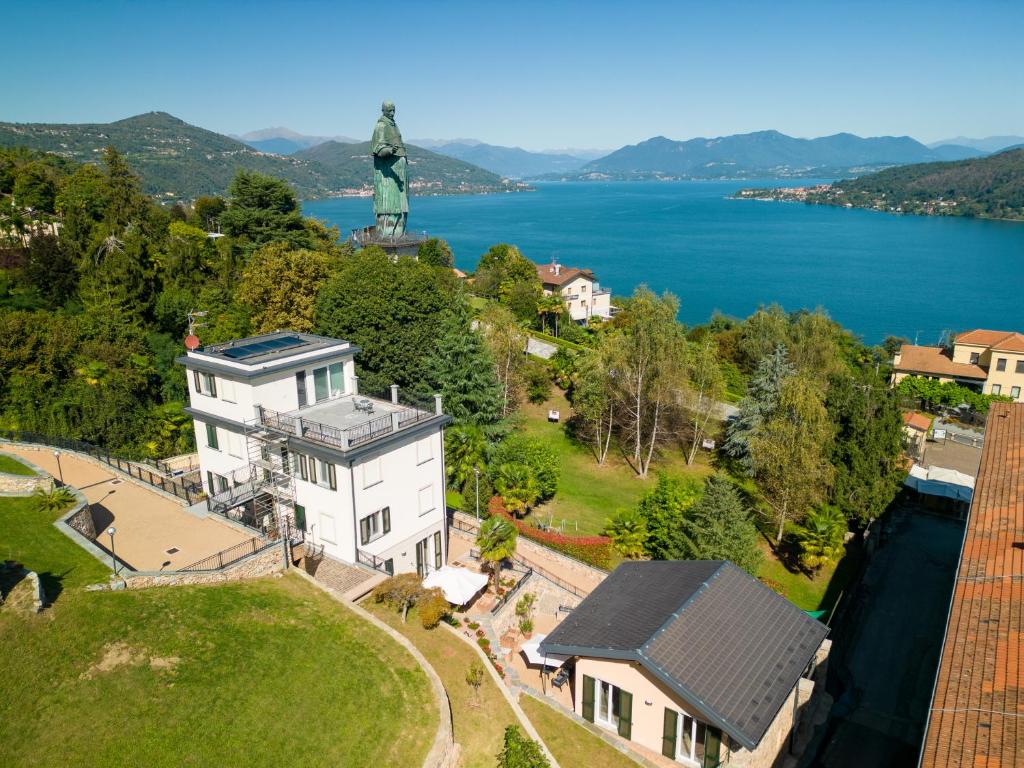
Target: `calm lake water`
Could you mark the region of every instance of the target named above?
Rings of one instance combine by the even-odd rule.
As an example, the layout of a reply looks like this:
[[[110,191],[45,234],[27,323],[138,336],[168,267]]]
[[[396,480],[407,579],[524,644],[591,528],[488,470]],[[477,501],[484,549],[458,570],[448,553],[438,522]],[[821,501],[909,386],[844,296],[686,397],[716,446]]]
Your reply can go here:
[[[777,302],[787,309],[824,307],[834,319],[874,344],[890,333],[935,344],[944,331],[983,327],[1024,331],[1024,223],[906,216],[798,204],[732,200],[726,197],[741,186],[803,184],[789,180],[756,182],[643,182],[539,184],[536,192],[500,195],[415,198],[411,201],[410,227],[448,240],[459,267],[470,272],[488,246],[502,241],[516,244],[531,260],[592,268],[602,285],[624,295],[643,282],[656,291],[672,290],[681,300],[680,320],[693,325],[707,320],[714,310],[745,317],[762,304]],[[366,197],[304,202],[304,213],[338,226],[342,233],[372,223],[372,201]]]

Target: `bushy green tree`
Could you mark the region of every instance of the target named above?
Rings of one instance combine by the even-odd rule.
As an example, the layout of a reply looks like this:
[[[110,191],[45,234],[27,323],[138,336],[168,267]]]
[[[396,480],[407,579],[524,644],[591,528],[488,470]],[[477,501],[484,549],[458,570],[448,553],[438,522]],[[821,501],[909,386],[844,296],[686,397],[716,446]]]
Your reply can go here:
[[[502,441],[493,452],[492,461],[494,465],[517,463],[525,465],[536,480],[539,501],[548,500],[556,494],[561,472],[560,462],[554,451],[546,441],[518,434],[514,434]]]
[[[527,399],[534,404],[543,404],[551,395],[551,375],[547,365],[540,361],[532,360],[526,366],[526,385]]]
[[[248,253],[268,243],[283,242],[296,249],[313,247],[314,243],[304,223],[297,198],[288,183],[279,179],[243,169],[239,171],[229,187],[229,197],[227,208],[218,215],[223,233],[229,235],[242,250]]]
[[[488,441],[483,428],[475,424],[468,423],[451,426],[445,432],[445,464],[450,486],[456,488],[465,495],[475,494],[475,484],[478,470],[486,476],[487,464]]]
[[[393,383],[416,390],[433,377],[429,369],[438,340],[443,336],[450,310],[461,291],[453,274],[407,258],[393,260],[379,248],[365,248],[345,259],[320,290],[316,301],[315,329],[325,335],[349,340],[362,349],[358,361],[361,384],[370,392],[382,392]]]
[[[454,306],[444,317],[439,336],[425,367],[424,389],[441,394],[444,410],[460,425],[492,425],[501,418],[501,390],[496,375],[494,361],[481,333],[472,327],[468,307],[461,299],[453,302]]]
[[[50,170],[45,164],[39,161],[34,161],[26,164],[17,169],[14,176],[13,193],[16,204],[22,208],[31,208],[41,212],[54,212],[56,199],[57,189]]]
[[[294,249],[285,242],[275,242],[255,250],[242,274],[236,297],[249,309],[253,330],[258,334],[280,329],[308,332],[313,328],[316,298],[320,289],[339,265],[339,261],[332,254],[306,249]]]
[[[517,725],[509,725],[505,730],[502,750],[497,754],[497,768],[549,768],[550,764],[539,743],[522,734]]]
[[[645,544],[645,550],[649,557],[662,560],[675,559],[681,550],[682,523],[686,512],[694,505],[701,495],[701,485],[691,477],[685,479],[659,474],[656,485],[641,498],[637,508],[638,513],[644,521],[648,534]]]
[[[521,517],[527,513],[536,503],[541,495],[538,480],[536,475],[530,466],[522,462],[510,461],[502,463],[497,463],[492,466],[491,477],[495,489],[501,497],[506,509],[510,512]]]
[[[751,443],[764,423],[772,417],[777,409],[782,388],[786,380],[794,374],[795,369],[789,361],[787,348],[780,344],[758,364],[756,372],[749,382],[747,396],[741,401],[738,415],[728,423],[723,451],[729,456],[739,461],[749,475],[754,473],[754,467],[751,452]]]
[[[703,495],[684,515],[681,526],[682,535],[679,556],[684,559],[711,560],[727,559],[751,575],[756,575],[762,556],[758,544],[758,532],[749,509],[745,507],[735,485],[725,477],[713,476],[706,482]]]
[[[453,255],[450,247],[445,240],[438,238],[431,238],[420,244],[417,253],[417,257],[419,261],[430,266],[451,269],[454,265]]]

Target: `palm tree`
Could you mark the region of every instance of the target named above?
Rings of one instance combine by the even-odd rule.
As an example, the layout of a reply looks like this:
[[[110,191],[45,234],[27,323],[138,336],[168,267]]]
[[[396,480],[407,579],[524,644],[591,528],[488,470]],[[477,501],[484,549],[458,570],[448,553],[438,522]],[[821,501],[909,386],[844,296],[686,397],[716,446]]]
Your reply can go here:
[[[485,520],[480,527],[476,542],[479,549],[481,559],[488,563],[494,577],[494,590],[496,594],[500,584],[500,576],[502,561],[515,555],[518,531],[513,523],[505,517],[496,515]]]
[[[494,486],[504,502],[506,509],[519,516],[524,515],[536,502],[540,496],[540,488],[536,477],[530,467],[521,463],[507,463],[499,466],[494,479]]]
[[[453,487],[463,491],[474,477],[474,469],[486,464],[487,444],[486,435],[481,427],[473,425],[462,425],[449,428],[445,434],[446,468]]]
[[[32,494],[32,503],[36,510],[40,512],[47,512],[51,513],[60,511],[72,504],[76,500],[74,495],[67,487],[55,487],[48,489],[41,487],[37,487]]]
[[[846,518],[836,506],[823,506],[811,511],[800,525],[794,526],[794,533],[802,551],[800,558],[804,566],[817,570],[840,558],[844,550],[844,538],[848,529]]]

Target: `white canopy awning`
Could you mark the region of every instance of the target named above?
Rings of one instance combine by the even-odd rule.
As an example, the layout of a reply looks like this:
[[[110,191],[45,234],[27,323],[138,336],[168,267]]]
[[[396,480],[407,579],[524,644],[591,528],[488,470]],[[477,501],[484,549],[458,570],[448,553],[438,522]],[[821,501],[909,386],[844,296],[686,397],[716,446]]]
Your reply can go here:
[[[974,492],[975,479],[971,476],[952,469],[932,465],[926,468],[914,463],[904,484],[920,493],[949,498],[970,502]]]
[[[458,606],[465,605],[482,589],[487,585],[488,576],[455,566],[445,566],[440,569],[432,572],[424,579],[423,585],[428,588],[440,588],[448,602]]]
[[[553,667],[558,667],[570,657],[558,654],[544,654],[540,651],[539,647],[542,641],[546,638],[545,634],[534,635],[532,639],[522,644],[521,650],[525,655],[529,663],[535,665],[543,665]]]

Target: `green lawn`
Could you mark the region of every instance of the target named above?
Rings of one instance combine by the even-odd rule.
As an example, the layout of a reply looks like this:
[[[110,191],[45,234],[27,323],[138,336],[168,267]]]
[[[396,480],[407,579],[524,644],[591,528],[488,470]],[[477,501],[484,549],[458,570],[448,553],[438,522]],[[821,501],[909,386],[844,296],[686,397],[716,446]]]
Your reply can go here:
[[[563,768],[635,768],[638,764],[593,733],[547,703],[539,701],[531,695],[524,694],[519,697],[519,703],[555,758]]]
[[[0,473],[4,473],[25,476],[32,476],[36,474],[34,470],[18,460],[8,455],[0,453]]]
[[[407,624],[402,624],[400,614],[381,605],[368,600],[361,605],[409,638],[424,655],[439,675],[451,701],[455,739],[462,747],[462,767],[467,768],[493,768],[496,756],[502,745],[505,726],[519,722],[489,674],[484,674],[484,682],[480,689],[480,706],[475,705],[470,687],[464,680],[470,665],[479,658],[471,647],[441,627],[430,630],[423,629],[415,609],[410,612]]]
[[[553,398],[541,405],[523,404],[517,429],[529,435],[541,438],[558,454],[562,470],[558,492],[552,500],[534,510],[532,515],[547,522],[552,517],[556,526],[565,520],[565,533],[596,534],[603,530],[606,520],[618,510],[635,506],[641,495],[655,484],[657,473],[662,471],[675,475],[692,475],[702,477],[712,473],[704,455],[699,456],[693,467],[687,467],[680,449],[666,448],[661,456],[653,462],[648,478],[641,480],[622,455],[613,448],[603,466],[599,465],[589,448],[575,442],[566,435],[564,422],[572,415],[571,406],[560,391],[554,390]],[[560,410],[562,423],[548,423],[547,418],[548,409]]]
[[[848,548],[847,554],[839,563],[823,568],[812,576],[800,571],[791,570],[778,558],[767,544],[762,542],[762,549],[764,556],[758,575],[761,579],[776,583],[782,587],[782,593],[792,602],[802,609],[809,611],[823,610],[830,611],[856,571],[860,556],[860,549],[855,545]]]
[[[0,734],[5,768],[64,766],[172,766],[247,765],[372,766],[421,764],[432,742],[438,719],[426,676],[405,649],[297,576],[203,586],[115,592],[85,592],[79,585],[100,579],[102,567],[58,532],[44,519],[30,520],[20,499],[0,499],[0,553],[13,556],[30,568],[64,575],[63,592],[43,614],[27,616],[0,608]]]

